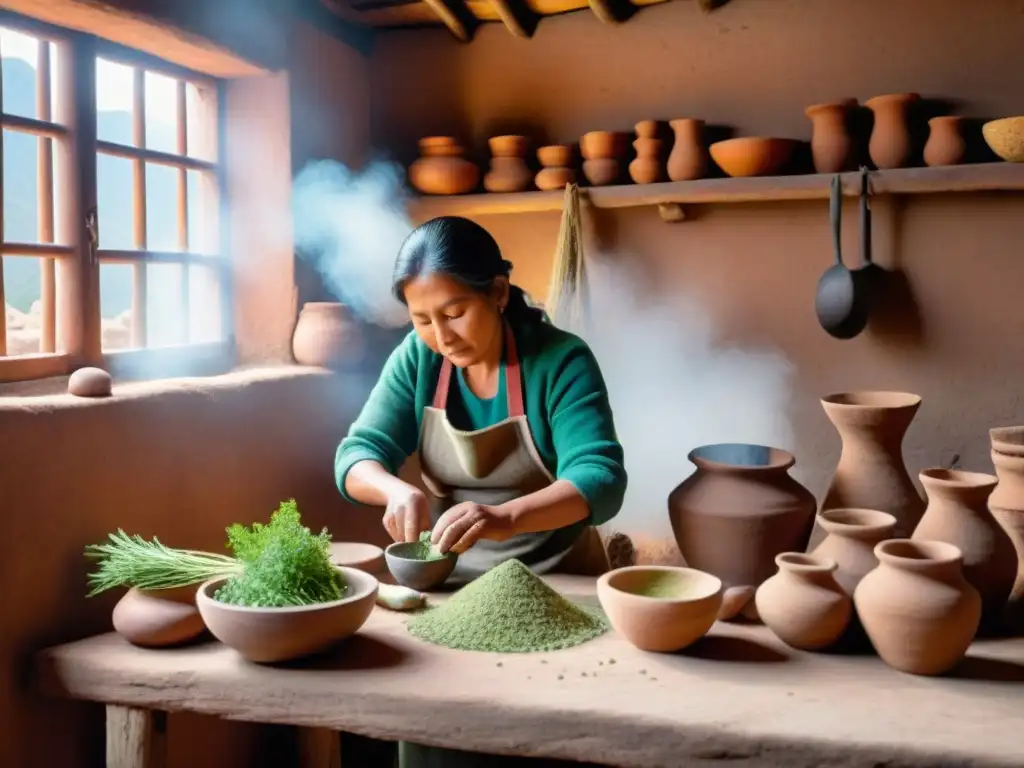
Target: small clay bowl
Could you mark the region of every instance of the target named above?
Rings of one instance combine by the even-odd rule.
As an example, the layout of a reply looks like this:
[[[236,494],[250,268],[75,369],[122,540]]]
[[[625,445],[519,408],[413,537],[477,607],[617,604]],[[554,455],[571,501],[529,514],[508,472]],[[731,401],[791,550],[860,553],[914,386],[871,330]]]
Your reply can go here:
[[[703,571],[683,567],[643,565],[616,569],[601,576],[597,582],[597,594],[601,605],[614,629],[640,650],[659,652],[675,652],[689,646],[704,636],[715,622],[723,601],[723,585],[720,579]]]
[[[203,620],[213,636],[248,660],[259,663],[272,663],[292,660],[325,651],[358,631],[369,618],[375,603],[380,582],[373,576],[355,568],[338,567],[348,586],[347,596],[339,600],[305,606],[256,608],[229,604],[215,600],[214,593],[227,579],[221,578],[210,580],[202,585],[196,595],[196,603]]]
[[[398,583],[402,585],[418,591],[429,591],[440,586],[447,580],[454,570],[458,557],[457,553],[449,552],[442,558],[430,560],[422,560],[411,557],[411,553],[419,546],[417,542],[396,542],[387,547],[384,551],[387,567]]]
[[[772,175],[778,173],[789,161],[800,142],[793,139],[765,137],[742,137],[716,142],[710,145],[709,152],[715,163],[730,177],[747,177]]]
[[[982,127],[982,133],[985,141],[995,154],[1005,161],[1010,162],[1024,162],[1024,117],[1006,117],[985,123]]]
[[[1010,456],[1024,456],[1024,426],[1013,426],[1009,427],[997,427],[989,429],[992,451]]]
[[[375,575],[384,571],[386,567],[383,549],[372,544],[356,542],[336,542],[329,545],[329,558],[334,565],[355,568]]]
[[[563,167],[567,168],[572,166],[574,153],[573,147],[566,145],[548,145],[537,149],[537,157],[542,166],[549,168]]]

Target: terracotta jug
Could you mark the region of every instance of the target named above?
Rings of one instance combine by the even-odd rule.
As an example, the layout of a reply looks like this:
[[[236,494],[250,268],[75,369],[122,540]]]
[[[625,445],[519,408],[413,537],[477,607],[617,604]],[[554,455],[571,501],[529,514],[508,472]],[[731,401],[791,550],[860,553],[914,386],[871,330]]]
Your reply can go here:
[[[542,170],[538,172],[535,181],[536,186],[542,190],[561,190],[568,184],[576,182],[576,174],[573,168],[573,148],[565,145],[553,145],[539,148],[537,152],[538,159],[542,166]]]
[[[591,131],[580,138],[580,150],[584,159],[583,172],[589,183],[594,186],[610,185],[619,181],[622,171],[622,162],[627,146],[627,137],[625,133],[604,131]]]
[[[820,509],[849,508],[872,509],[887,512],[896,518],[895,537],[909,536],[923,514],[925,504],[906,469],[902,455],[903,438],[921,403],[921,398],[915,394],[896,392],[864,391],[833,394],[822,399],[823,408],[842,439],[841,456]]]
[[[961,163],[966,152],[966,143],[962,133],[963,118],[959,116],[939,116],[928,120],[929,134],[923,152],[923,158],[926,165],[931,166],[947,166]]]
[[[756,618],[756,605],[752,599],[757,587],[775,572],[775,558],[780,552],[805,551],[813,525],[815,505],[814,496],[787,473],[795,463],[794,455],[781,449],[751,444],[716,444],[699,447],[690,452],[689,458],[697,469],[671,492],[668,501],[670,521],[678,547],[688,566],[714,574],[727,586],[720,619],[732,619],[742,610],[748,618]]]
[[[813,105],[806,108],[805,113],[812,123],[811,153],[815,169],[818,173],[835,173],[848,170],[852,167],[854,158],[854,147],[848,125],[850,110],[857,105],[856,99],[845,99],[839,102]]]
[[[854,604],[862,625],[876,651],[886,664],[904,672],[921,675],[940,675],[952,669],[965,655],[978,630],[981,614],[981,599],[978,591],[965,580],[961,566],[963,557],[956,546],[943,542],[901,539],[892,539],[877,544],[875,551],[880,566],[863,578],[854,593]]]
[[[144,647],[163,647],[177,645],[192,640],[204,632],[205,626],[194,600],[200,584],[192,586],[165,590],[129,590],[115,606],[112,616],[113,628],[132,644]]]
[[[356,366],[364,360],[367,351],[365,336],[345,305],[332,302],[308,302],[302,307],[293,335],[292,343],[293,355],[297,364],[335,369],[344,369]]]
[[[453,137],[425,137],[419,141],[421,157],[409,167],[408,174],[410,184],[419,191],[426,194],[447,195],[467,193],[476,188],[479,180],[479,170],[476,165],[463,157],[464,150]]]
[[[928,498],[927,509],[913,534],[912,539],[943,541],[956,546],[961,552],[964,577],[979,591],[983,604],[983,624],[1001,619],[1016,578],[1018,561],[1012,541],[989,510],[989,499],[999,480],[992,474],[938,468],[922,470],[920,477]]]
[[[629,165],[629,174],[633,181],[638,184],[656,183],[664,180],[664,167],[661,157],[663,142],[657,136],[658,125],[655,120],[640,121],[635,127],[637,138],[633,143],[636,153],[636,157]]]
[[[1010,599],[1011,609],[1020,620],[1024,619],[1024,426],[993,428],[990,433],[993,448],[991,456],[999,482],[989,499],[990,510],[1013,542],[1017,555],[1017,575]]]
[[[821,650],[837,642],[849,626],[853,613],[852,600],[833,577],[838,566],[833,560],[812,555],[790,552],[778,555],[775,559],[779,571],[758,587],[756,594],[757,611],[762,621],[784,642],[791,647],[804,650]]]
[[[527,142],[524,136],[509,135],[492,137],[488,143],[492,153],[491,167],[484,179],[484,187],[488,192],[507,193],[524,191],[529,187],[533,179],[533,174],[528,167],[525,160]]]
[[[875,546],[882,541],[892,537],[896,526],[896,519],[891,514],[871,509],[846,509],[839,508],[822,511],[816,519],[827,535],[810,554],[835,561],[837,566],[834,577],[848,595],[852,595],[856,587],[866,574],[878,566],[878,561],[874,553]]]
[[[674,143],[668,159],[667,172],[669,179],[673,181],[695,180],[703,177],[706,173],[708,158],[707,148],[704,141],[704,122],[698,119],[683,118],[669,121],[674,133]]]
[[[904,167],[910,159],[913,150],[909,119],[909,107],[920,99],[920,95],[913,93],[878,95],[864,103],[874,113],[874,122],[869,143],[869,154],[876,167],[880,169],[888,169]]]

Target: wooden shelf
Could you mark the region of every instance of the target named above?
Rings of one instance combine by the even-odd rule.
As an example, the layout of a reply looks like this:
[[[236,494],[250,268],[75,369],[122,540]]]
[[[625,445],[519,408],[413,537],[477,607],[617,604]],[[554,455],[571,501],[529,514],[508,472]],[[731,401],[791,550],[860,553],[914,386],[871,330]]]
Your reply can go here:
[[[666,210],[687,205],[828,199],[832,174],[809,174],[792,176],[705,179],[694,181],[602,187],[581,187],[581,200],[594,207],[607,209],[658,206],[667,220],[679,220]],[[970,165],[897,169],[870,172],[870,187],[873,195],[906,195],[992,191],[1024,191],[1024,164],[998,162]],[[476,194],[453,196],[425,196],[415,198],[410,205],[410,213],[419,220],[444,215],[479,215],[523,213],[561,210],[564,193],[558,190],[500,194]],[[853,197],[860,195],[860,172],[842,173],[844,196]]]

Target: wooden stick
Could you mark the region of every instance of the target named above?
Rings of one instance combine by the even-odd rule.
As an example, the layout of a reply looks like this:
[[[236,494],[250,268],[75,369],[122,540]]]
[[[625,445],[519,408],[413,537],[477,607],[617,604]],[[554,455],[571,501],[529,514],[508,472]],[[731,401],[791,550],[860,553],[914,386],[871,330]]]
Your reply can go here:
[[[106,768],[166,768],[166,715],[162,712],[115,705],[106,705]]]
[[[311,728],[299,727],[298,731],[299,751],[299,768],[341,768],[341,759],[340,744],[341,734],[337,731],[324,728]]]
[[[468,9],[463,0],[424,0],[425,4],[430,7],[455,37],[462,42],[471,42],[479,22]]]
[[[491,0],[493,8],[507,29],[514,35],[524,38],[531,38],[536,30],[541,17],[523,0]]]

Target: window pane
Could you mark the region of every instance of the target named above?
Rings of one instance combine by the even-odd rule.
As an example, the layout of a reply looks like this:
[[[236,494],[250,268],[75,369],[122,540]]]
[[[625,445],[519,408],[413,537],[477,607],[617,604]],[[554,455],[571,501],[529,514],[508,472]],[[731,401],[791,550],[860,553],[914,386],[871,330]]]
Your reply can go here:
[[[97,135],[98,140],[131,146],[135,146],[133,128],[134,96],[134,68],[97,57],[96,66]]]
[[[209,172],[189,170],[187,174],[187,195],[189,252],[205,255],[220,255],[219,231],[220,202],[218,195],[217,180],[215,175]]]
[[[182,265],[176,264],[148,263],[146,267],[147,279],[146,313],[147,331],[147,347],[162,347],[187,343],[184,337],[185,326],[184,309],[182,299]]]
[[[38,150],[38,141],[36,137],[28,134],[3,130],[3,207],[3,241],[34,243],[38,242],[37,164]]]
[[[129,250],[135,249],[134,234],[134,176],[132,160],[99,153],[97,157],[97,209],[99,233],[99,245],[100,249]]]
[[[218,272],[208,267],[199,265],[189,265],[189,343],[208,343],[222,340],[221,289]]]
[[[102,343],[103,352],[130,348],[131,344],[133,281],[133,266],[129,264],[99,264]]]
[[[147,162],[145,171],[146,177],[146,203],[147,249],[157,251],[179,251],[178,222],[178,169],[167,166]]]
[[[169,153],[178,154],[177,138],[178,130],[177,80],[164,75],[147,71],[145,75],[145,136],[146,148]]]
[[[217,162],[218,111],[217,92],[215,88],[208,86],[198,86],[189,82],[186,86],[186,105],[187,155],[193,158],[213,162]]]
[[[39,258],[12,256],[4,256],[2,260],[7,327],[7,356],[34,354],[41,352],[42,316],[41,266]]]
[[[30,118],[38,118],[37,103],[37,62],[40,41],[23,33],[5,28],[0,28],[0,53],[2,57],[3,113]]]

